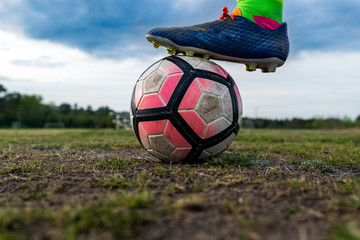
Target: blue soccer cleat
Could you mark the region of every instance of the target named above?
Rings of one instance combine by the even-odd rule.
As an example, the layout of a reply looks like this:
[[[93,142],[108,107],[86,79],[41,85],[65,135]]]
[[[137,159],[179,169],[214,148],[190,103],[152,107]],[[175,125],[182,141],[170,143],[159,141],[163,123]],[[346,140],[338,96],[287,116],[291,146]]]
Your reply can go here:
[[[215,59],[242,63],[246,65],[247,71],[254,71],[261,68],[263,72],[275,72],[276,68],[282,66],[285,62],[289,53],[289,43],[286,23],[280,25],[277,29],[273,30],[264,29],[255,23],[241,16],[228,15],[228,11],[226,7],[223,10],[223,14],[219,20],[202,24],[187,27],[161,28],[156,28],[149,31],[146,36],[147,40],[153,43],[156,48],[162,46],[168,49],[169,54],[185,53],[188,56],[201,56],[206,59]]]

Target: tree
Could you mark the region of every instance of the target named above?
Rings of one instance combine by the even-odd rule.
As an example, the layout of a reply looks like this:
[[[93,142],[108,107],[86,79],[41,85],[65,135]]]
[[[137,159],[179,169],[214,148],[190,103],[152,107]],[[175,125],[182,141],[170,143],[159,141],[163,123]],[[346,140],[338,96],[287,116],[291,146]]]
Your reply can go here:
[[[70,104],[64,103],[60,105],[59,108],[59,109],[61,113],[66,115],[67,114],[72,110],[72,108]]]
[[[0,93],[5,93],[7,90],[4,86],[0,84]]]

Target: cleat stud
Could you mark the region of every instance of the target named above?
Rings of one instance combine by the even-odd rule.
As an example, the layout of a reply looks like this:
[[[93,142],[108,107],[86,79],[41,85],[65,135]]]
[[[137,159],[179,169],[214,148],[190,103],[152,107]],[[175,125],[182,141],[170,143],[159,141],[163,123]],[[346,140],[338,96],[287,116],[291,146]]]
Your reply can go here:
[[[186,53],[186,57],[187,56],[193,57],[194,56],[194,52],[192,51],[187,51]]]
[[[210,56],[208,55],[203,55],[203,59],[208,60],[210,59]]]
[[[272,64],[269,64],[268,68],[268,72],[276,72],[276,68],[279,66],[275,63],[270,63]]]
[[[159,48],[159,44],[153,41],[152,43],[153,43],[154,48],[158,49]]]
[[[246,66],[246,70],[250,72],[256,71],[256,70],[258,66],[256,63],[251,63],[247,65]]]
[[[167,48],[168,54],[172,55],[176,55],[177,53],[177,51],[170,48]]]
[[[272,63],[268,64],[269,65],[263,67],[262,70],[263,73],[272,73],[276,72],[276,69],[278,65],[275,63]]]

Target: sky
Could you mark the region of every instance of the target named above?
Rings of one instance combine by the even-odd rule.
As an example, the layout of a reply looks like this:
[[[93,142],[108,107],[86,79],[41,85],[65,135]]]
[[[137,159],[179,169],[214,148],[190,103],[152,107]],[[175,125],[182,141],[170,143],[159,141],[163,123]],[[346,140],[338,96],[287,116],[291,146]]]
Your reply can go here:
[[[128,111],[132,90],[136,81],[143,71],[154,62],[168,55],[165,49],[155,49],[145,39],[146,32],[154,27],[186,26],[215,20],[222,14],[221,10],[225,5],[232,9],[236,4],[236,0],[155,0],[151,1],[107,0],[0,0],[0,83],[11,92],[42,95],[45,103],[59,104],[64,103],[77,104],[83,107],[90,105],[94,108],[106,106],[118,111]],[[243,99],[244,117],[262,117],[276,119],[290,118],[335,117],[341,118],[345,116],[355,118],[360,115],[360,24],[357,19],[360,14],[360,0],[284,0],[284,21],[288,24],[291,52],[285,65],[277,70],[276,74],[248,73],[241,64],[216,61],[232,75],[240,90]]]

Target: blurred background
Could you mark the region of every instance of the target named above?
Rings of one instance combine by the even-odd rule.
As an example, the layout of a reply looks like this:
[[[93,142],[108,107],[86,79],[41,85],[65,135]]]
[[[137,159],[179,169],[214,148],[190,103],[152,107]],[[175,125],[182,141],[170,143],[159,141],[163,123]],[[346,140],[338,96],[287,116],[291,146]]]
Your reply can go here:
[[[113,126],[115,118],[126,119],[133,87],[137,79],[146,68],[167,54],[165,49],[155,49],[145,39],[145,33],[153,27],[180,26],[191,25],[215,20],[220,17],[222,8],[226,5],[231,9],[236,6],[236,0],[176,0],[131,1],[107,0],[48,0],[0,0],[0,126],[14,126],[43,127],[46,123],[50,126],[87,127],[106,127]],[[242,64],[218,62],[232,75],[242,94],[245,118],[253,120],[248,127],[264,124],[264,119],[271,119],[270,126],[278,123],[282,125],[301,121],[304,126],[310,121],[316,121],[319,126],[330,121],[335,126],[356,126],[356,121],[360,122],[360,24],[358,20],[360,13],[360,2],[356,0],[339,1],[331,0],[284,0],[284,21],[288,23],[291,51],[288,62],[274,74],[248,73]]]

